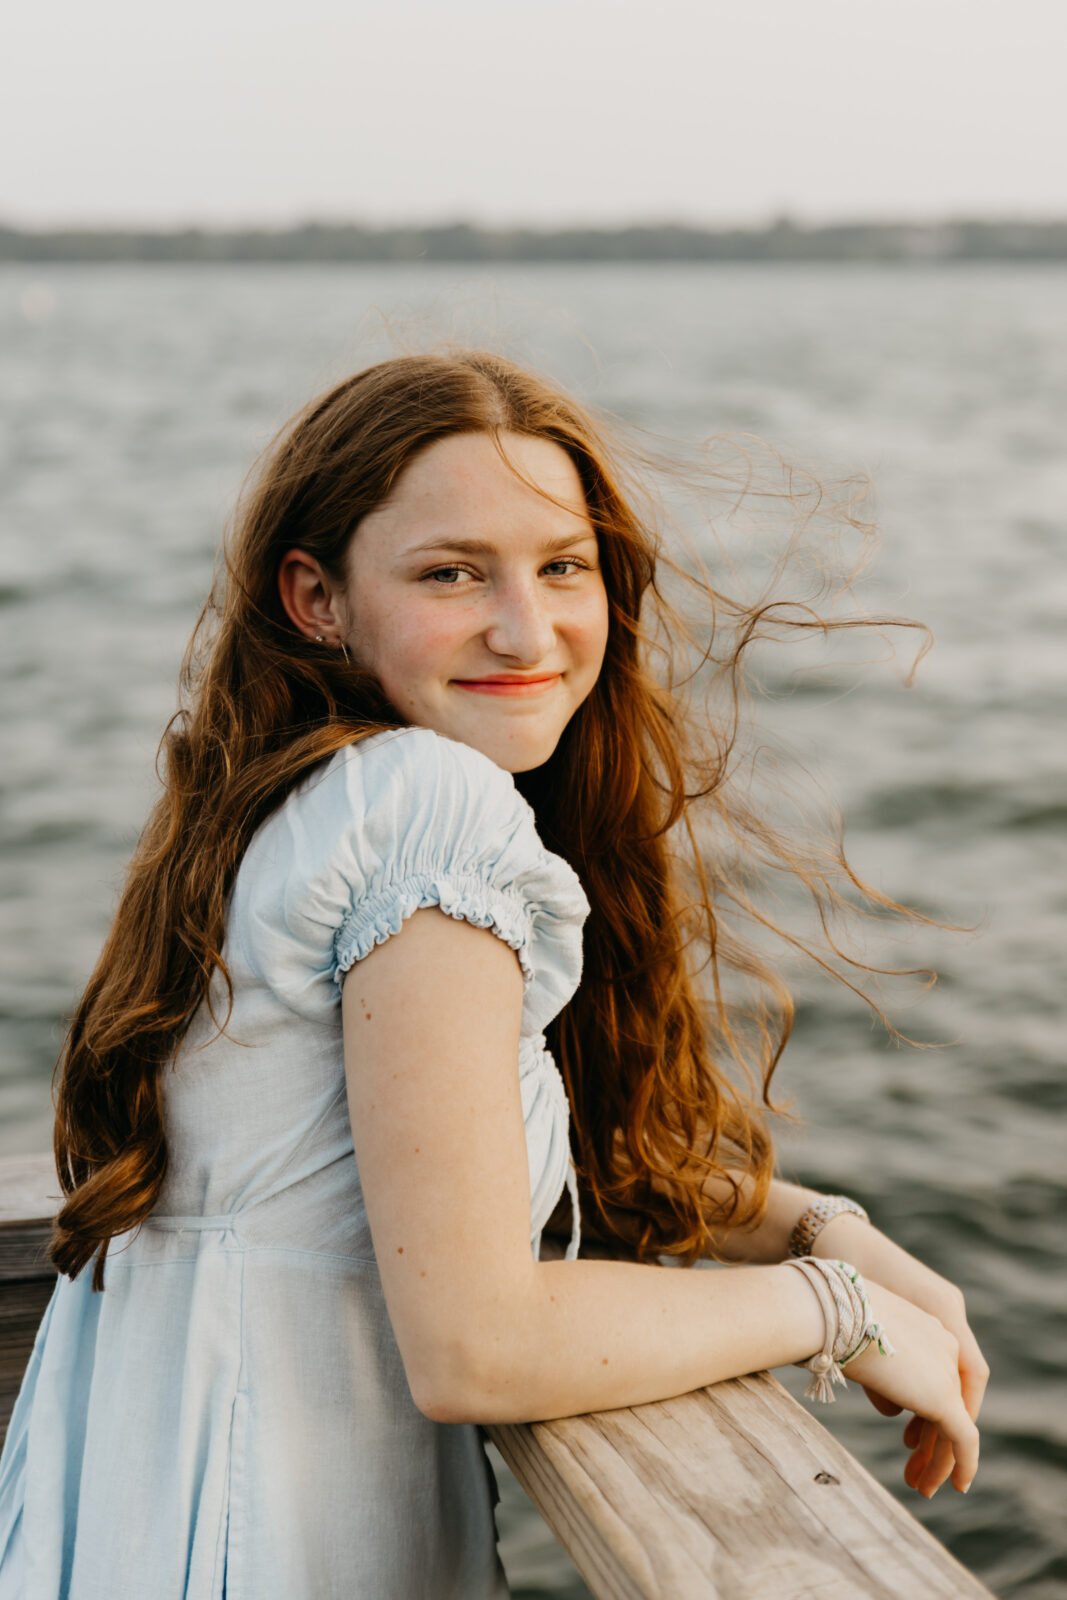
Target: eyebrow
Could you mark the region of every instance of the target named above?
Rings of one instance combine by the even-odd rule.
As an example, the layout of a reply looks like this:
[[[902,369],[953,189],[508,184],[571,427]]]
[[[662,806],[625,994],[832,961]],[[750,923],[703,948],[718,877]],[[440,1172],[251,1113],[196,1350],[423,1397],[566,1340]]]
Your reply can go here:
[[[406,556],[431,551],[450,551],[470,555],[497,554],[497,547],[490,541],[479,539],[444,539],[432,540],[408,548],[402,553]],[[596,538],[595,530],[591,529],[544,542],[539,548],[541,554],[550,554]]]

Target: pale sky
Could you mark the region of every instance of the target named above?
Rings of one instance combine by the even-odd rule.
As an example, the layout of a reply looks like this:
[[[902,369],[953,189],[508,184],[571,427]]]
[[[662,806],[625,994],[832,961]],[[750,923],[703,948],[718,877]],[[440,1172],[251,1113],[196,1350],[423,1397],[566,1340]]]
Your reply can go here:
[[[0,68],[0,220],[21,223],[284,223],[302,219],[528,221],[536,224],[674,219],[708,223],[759,221],[785,210],[802,220],[954,214],[1067,216],[1066,0],[642,0],[349,0],[181,0],[22,0],[21,14],[5,20]]]

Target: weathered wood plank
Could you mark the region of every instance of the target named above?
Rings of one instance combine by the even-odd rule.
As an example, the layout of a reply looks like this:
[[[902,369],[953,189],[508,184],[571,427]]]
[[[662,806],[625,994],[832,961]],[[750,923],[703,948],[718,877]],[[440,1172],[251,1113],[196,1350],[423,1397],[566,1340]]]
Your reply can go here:
[[[20,1223],[50,1219],[59,1202],[60,1188],[54,1160],[51,1154],[35,1153],[0,1158],[0,1229]]]
[[[894,1600],[920,1594],[924,1600],[989,1600],[989,1593],[871,1477],[825,1429],[768,1374],[758,1374],[658,1403],[536,1424],[488,1427],[488,1434],[595,1594],[617,1600]]]
[[[0,1282],[41,1277],[54,1277],[54,1271],[45,1254],[53,1216],[60,1203],[60,1188],[53,1159],[50,1155],[28,1155],[3,1158],[0,1162]]]
[[[51,1230],[52,1215],[58,1208],[60,1191],[53,1158],[48,1154],[0,1158],[0,1448],[3,1442],[40,1321],[53,1290],[56,1273],[45,1253]]]
[[[20,1282],[8,1282],[0,1285],[0,1449],[3,1444],[11,1414],[32,1350],[38,1327],[53,1290],[54,1274],[50,1277]]]

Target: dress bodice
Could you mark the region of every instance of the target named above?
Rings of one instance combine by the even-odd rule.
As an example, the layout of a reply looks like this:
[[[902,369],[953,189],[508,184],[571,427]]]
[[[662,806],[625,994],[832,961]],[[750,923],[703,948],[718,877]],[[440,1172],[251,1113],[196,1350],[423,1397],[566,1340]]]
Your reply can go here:
[[[477,1428],[430,1422],[412,1402],[384,1299],[359,1181],[346,1094],[339,988],[347,970],[425,905],[492,930],[516,951],[525,983],[518,1070],[530,1177],[532,1250],[566,1183],[571,1189],[576,1254],[578,1218],[564,1084],[545,1046],[544,1029],[578,987],[586,901],[573,871],[539,843],[532,814],[509,775],[475,751],[421,729],[383,733],[341,751],[296,788],[251,840],[230,895],[224,954],[234,990],[225,1032],[226,990],[218,974],[163,1079],[169,1169],[159,1203],[142,1229],[111,1241],[103,1294],[91,1293],[91,1269],[59,1282],[40,1330],[0,1463],[0,1600],[321,1600],[364,1593],[381,1600],[498,1600],[507,1593],[495,1549],[490,1475]]]

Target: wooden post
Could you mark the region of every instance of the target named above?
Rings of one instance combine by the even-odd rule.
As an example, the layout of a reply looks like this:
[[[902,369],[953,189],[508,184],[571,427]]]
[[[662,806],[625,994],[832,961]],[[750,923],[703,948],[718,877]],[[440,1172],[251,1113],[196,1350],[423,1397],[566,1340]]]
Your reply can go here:
[[[758,1373],[662,1402],[540,1423],[489,1427],[486,1431],[599,1600],[844,1600],[992,1600],[988,1591],[962,1567],[770,1375]],[[60,1193],[51,1157],[0,1158],[0,1440],[55,1276],[43,1253]]]

